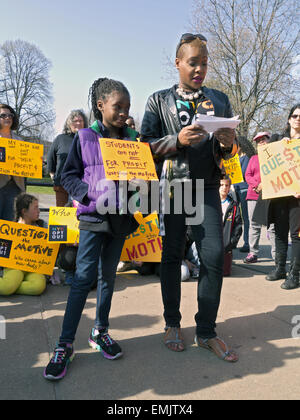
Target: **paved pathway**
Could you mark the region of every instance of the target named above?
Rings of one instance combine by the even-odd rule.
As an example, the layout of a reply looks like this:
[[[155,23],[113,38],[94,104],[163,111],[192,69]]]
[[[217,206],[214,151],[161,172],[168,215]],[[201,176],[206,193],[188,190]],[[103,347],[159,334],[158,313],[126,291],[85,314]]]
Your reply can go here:
[[[264,230],[262,236],[261,257],[257,264],[247,265],[242,262],[243,254],[236,250],[232,276],[224,279],[221,304],[217,324],[217,333],[239,352],[240,361],[233,365],[222,362],[212,354],[193,345],[194,325],[194,315],[196,311],[196,280],[191,280],[182,284],[182,326],[187,346],[186,352],[178,353],[169,352],[162,343],[163,320],[159,279],[155,276],[141,277],[134,271],[117,275],[116,286],[111,313],[111,333],[120,343],[124,351],[124,357],[116,361],[108,361],[89,348],[87,342],[95,311],[96,291],[90,293],[79,327],[75,344],[76,356],[65,379],[57,384],[43,380],[42,373],[59,335],[69,289],[64,286],[48,286],[46,292],[40,297],[13,296],[0,299],[0,315],[6,319],[6,339],[0,339],[0,399],[51,400],[69,399],[146,400],[170,400],[174,401],[212,399],[298,399],[300,391],[300,338],[292,339],[292,331],[300,336],[300,289],[286,292],[280,288],[280,281],[272,283],[265,281],[263,274],[271,269],[270,249]],[[291,322],[297,315],[299,327]]]

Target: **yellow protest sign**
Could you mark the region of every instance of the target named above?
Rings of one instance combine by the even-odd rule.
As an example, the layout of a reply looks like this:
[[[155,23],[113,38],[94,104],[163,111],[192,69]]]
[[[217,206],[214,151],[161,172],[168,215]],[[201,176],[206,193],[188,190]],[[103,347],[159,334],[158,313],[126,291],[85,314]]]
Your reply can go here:
[[[122,179],[123,180],[135,178],[146,180],[158,180],[154,162],[149,144],[135,141],[129,141],[113,139],[99,138],[105,173],[107,179],[116,180]]]
[[[76,216],[77,208],[69,207],[50,207],[49,211],[48,242],[65,243],[71,243],[69,244],[79,243],[79,222]]]
[[[268,199],[293,195],[300,192],[300,139],[294,139],[292,140],[283,140],[263,145],[258,147],[258,153],[262,186],[262,199]]]
[[[47,243],[48,233],[47,229],[35,226],[0,220],[0,266],[17,269],[23,271],[34,272],[48,275],[52,275],[56,260],[59,248],[59,244],[51,244]]]
[[[153,213],[145,218],[141,217],[143,216],[135,217],[140,224],[136,231],[127,237],[124,244],[120,260],[123,261],[132,261],[130,260],[148,262],[160,262],[161,260],[162,241],[159,235],[159,223],[157,213]]]
[[[13,139],[1,138],[0,141],[0,174],[10,175],[24,177],[42,179],[42,174],[43,150],[43,145]]]
[[[223,165],[226,173],[230,178],[233,185],[234,184],[239,183],[244,181],[243,175],[238,154],[237,153],[234,157],[227,160],[222,160]]]

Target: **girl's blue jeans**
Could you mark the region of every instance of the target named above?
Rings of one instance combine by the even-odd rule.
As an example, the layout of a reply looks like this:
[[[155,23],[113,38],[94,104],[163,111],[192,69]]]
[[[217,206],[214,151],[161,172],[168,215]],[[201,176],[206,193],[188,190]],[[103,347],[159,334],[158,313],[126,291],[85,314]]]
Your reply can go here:
[[[95,328],[108,328],[109,324],[108,321],[114,287],[117,266],[120,258],[125,238],[116,238],[106,233],[80,230],[80,238],[76,262],[76,272],[71,286],[64,318],[61,336],[59,341],[62,343],[73,343],[85,304],[92,285],[98,276],[97,299]]]

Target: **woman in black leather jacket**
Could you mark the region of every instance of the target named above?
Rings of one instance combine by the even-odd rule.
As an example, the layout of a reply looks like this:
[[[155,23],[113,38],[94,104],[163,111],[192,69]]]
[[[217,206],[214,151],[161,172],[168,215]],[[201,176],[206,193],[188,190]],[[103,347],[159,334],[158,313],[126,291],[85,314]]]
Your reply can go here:
[[[161,180],[192,180],[194,204],[197,197],[196,180],[204,179],[204,203],[196,203],[195,209],[204,204],[204,219],[201,224],[191,225],[201,263],[198,285],[198,311],[195,317],[196,325],[195,341],[199,346],[212,351],[223,360],[230,362],[238,361],[238,357],[215,333],[215,323],[219,306],[222,283],[222,271],[224,258],[222,217],[219,193],[219,189],[221,173],[220,164],[222,158],[231,158],[236,152],[235,131],[227,128],[218,130],[212,136],[196,123],[198,114],[214,115],[220,117],[232,117],[231,107],[227,96],[219,91],[202,87],[207,70],[208,55],[205,38],[201,35],[183,34],[176,50],[176,66],[179,72],[179,85],[155,93],[148,99],[141,129],[141,140],[149,143],[155,159]],[[180,309],[181,287],[180,268],[185,245],[186,217],[184,212],[176,214],[176,196],[171,193],[170,213],[161,215],[161,234],[163,234],[163,246],[161,270],[161,284],[166,326],[164,340],[166,346],[172,351],[181,351],[185,349],[180,327],[181,316]]]

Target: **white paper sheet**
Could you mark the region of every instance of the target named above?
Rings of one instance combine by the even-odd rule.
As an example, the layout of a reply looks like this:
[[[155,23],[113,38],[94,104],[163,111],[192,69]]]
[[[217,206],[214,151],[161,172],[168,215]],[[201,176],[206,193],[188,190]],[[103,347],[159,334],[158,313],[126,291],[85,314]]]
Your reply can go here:
[[[208,132],[214,132],[221,128],[230,128],[235,129],[239,124],[240,123],[239,116],[237,116],[230,118],[225,118],[206,115],[198,114],[196,118],[195,123],[200,125]]]

